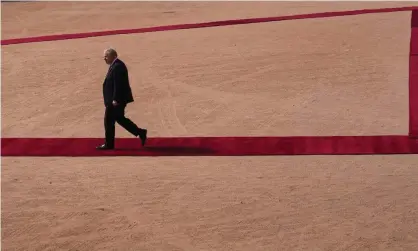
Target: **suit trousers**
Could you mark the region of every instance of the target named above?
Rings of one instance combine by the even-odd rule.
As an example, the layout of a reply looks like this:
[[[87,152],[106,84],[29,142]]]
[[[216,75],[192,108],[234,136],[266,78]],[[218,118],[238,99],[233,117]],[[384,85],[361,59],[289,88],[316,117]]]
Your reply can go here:
[[[125,117],[125,112],[126,104],[119,104],[116,106],[110,105],[106,106],[104,119],[105,135],[105,144],[110,147],[114,147],[115,139],[115,124],[116,122],[125,129],[136,137],[139,136],[140,128],[133,122],[130,119]]]

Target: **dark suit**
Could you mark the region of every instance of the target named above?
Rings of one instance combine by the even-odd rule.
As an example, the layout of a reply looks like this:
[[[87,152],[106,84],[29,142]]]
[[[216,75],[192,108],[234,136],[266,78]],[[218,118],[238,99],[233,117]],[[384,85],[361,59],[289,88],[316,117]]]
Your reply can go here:
[[[116,59],[114,63],[110,66],[107,74],[103,84],[103,91],[104,103],[106,107],[111,105],[114,100],[121,104],[125,104],[125,105],[134,101],[132,93],[130,86],[129,81],[128,71],[126,66],[120,59]]]
[[[129,119],[125,117],[125,109],[127,104],[134,101],[129,82],[128,70],[125,64],[117,58],[110,67],[103,84],[103,95],[105,107],[105,115],[104,119],[105,133],[105,139],[106,137],[105,145],[112,148],[114,147],[115,139],[115,122],[116,122],[136,137],[141,135],[144,131],[144,129],[139,128],[136,124]],[[118,104],[115,106],[111,103],[115,100]]]

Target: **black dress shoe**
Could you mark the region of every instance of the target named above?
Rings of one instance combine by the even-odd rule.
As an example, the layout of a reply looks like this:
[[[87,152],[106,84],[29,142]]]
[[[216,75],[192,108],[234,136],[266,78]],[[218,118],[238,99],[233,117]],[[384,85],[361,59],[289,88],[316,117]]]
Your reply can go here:
[[[106,146],[108,145],[105,144],[101,145],[95,148],[98,150],[113,150],[114,148],[115,147]]]
[[[139,134],[139,138],[141,139],[142,146],[144,146],[146,142],[147,138],[147,130],[145,129],[141,129]]]

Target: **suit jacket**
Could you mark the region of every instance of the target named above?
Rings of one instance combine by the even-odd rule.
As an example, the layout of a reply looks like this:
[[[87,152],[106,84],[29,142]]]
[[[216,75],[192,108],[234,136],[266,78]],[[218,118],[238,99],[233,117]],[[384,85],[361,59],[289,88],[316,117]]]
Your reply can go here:
[[[104,103],[106,107],[112,105],[112,101],[115,100],[120,104],[125,105],[134,101],[129,81],[128,71],[126,65],[120,59],[116,59],[114,63],[110,66],[107,74],[104,81],[103,86],[103,93]]]

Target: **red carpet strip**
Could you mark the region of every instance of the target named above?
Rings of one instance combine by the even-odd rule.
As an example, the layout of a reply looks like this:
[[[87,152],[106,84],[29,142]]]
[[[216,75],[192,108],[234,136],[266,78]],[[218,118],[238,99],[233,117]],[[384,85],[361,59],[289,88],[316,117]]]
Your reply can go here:
[[[373,9],[368,9],[347,11],[329,12],[306,14],[304,14],[274,17],[258,18],[242,19],[219,21],[189,24],[183,24],[162,26],[143,28],[132,29],[114,30],[80,33],[70,34],[48,35],[44,36],[20,38],[0,40],[2,45],[7,45],[38,42],[86,38],[90,37],[105,36],[126,34],[139,33],[144,33],[153,32],[174,30],[191,29],[235,25],[255,23],[275,22],[279,21],[303,19],[321,18],[363,14],[391,12],[408,11],[418,9],[418,6],[412,6],[408,7],[391,8]]]
[[[412,11],[411,26],[410,54],[409,84],[409,110],[410,114],[409,115],[410,119],[409,124],[409,135],[412,137],[418,138],[418,11]]]
[[[313,137],[206,137],[150,138],[145,148],[141,147],[139,139],[129,138],[117,139],[117,145],[115,150],[107,151],[101,151],[94,149],[104,141],[99,138],[2,138],[2,156],[32,156],[47,157],[60,156],[83,157],[106,156],[224,156],[275,155],[344,155],[377,154],[418,154],[418,139],[413,139],[407,136],[345,136]]]

